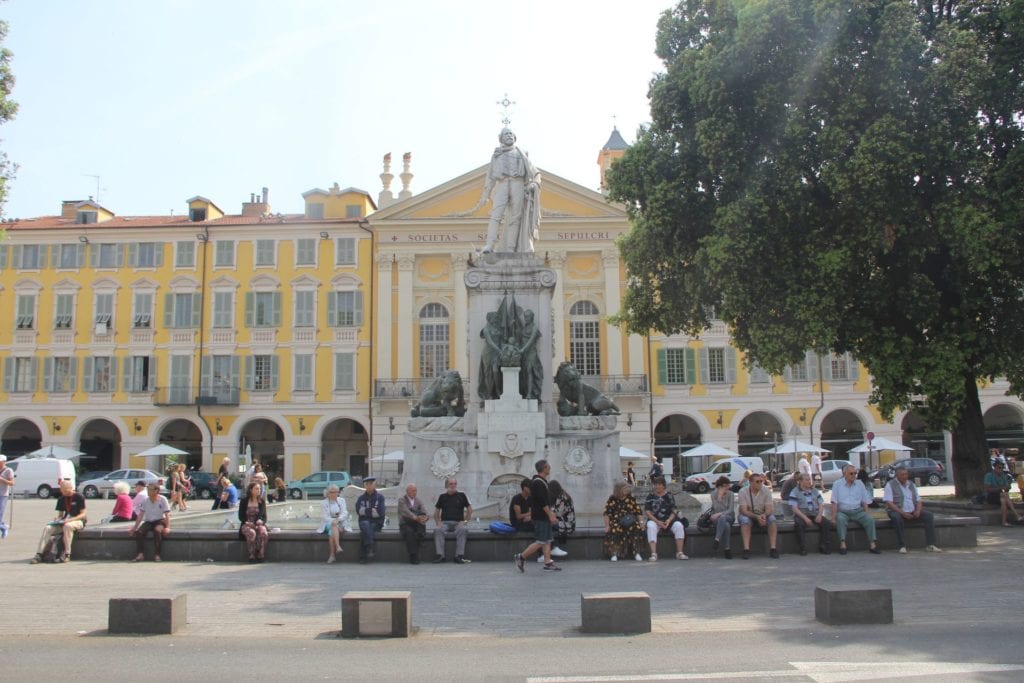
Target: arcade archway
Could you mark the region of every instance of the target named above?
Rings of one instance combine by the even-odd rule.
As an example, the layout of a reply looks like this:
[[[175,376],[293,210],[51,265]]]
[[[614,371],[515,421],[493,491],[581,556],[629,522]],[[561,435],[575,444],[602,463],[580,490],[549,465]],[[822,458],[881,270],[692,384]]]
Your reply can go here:
[[[327,425],[322,435],[321,470],[347,470],[352,477],[362,477],[368,475],[367,455],[369,451],[369,441],[367,433],[361,424],[351,419],[344,418],[334,420]]]
[[[690,459],[677,457],[680,453],[700,445],[702,441],[701,431],[696,421],[688,416],[680,414],[672,414],[659,421],[654,430],[655,448],[655,453],[661,461],[670,460],[673,464],[672,471],[684,476],[697,470],[701,463],[695,463]]]
[[[80,434],[80,444],[78,450],[84,452],[79,461],[81,470],[104,471],[112,471],[128,464],[122,458],[121,444],[123,437],[119,429],[112,423],[105,419],[95,419],[86,423]]]
[[[15,458],[38,449],[42,446],[42,437],[39,429],[35,424],[25,419],[16,419],[4,427],[0,444],[0,451],[11,459]]]

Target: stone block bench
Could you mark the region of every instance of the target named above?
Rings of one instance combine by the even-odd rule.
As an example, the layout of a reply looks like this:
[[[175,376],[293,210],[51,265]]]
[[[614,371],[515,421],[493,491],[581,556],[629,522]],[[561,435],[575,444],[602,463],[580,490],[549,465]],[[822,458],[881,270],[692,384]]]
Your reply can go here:
[[[218,561],[245,562],[247,557],[244,543],[234,530],[175,530],[163,541],[162,556],[163,561]],[[75,536],[73,559],[130,560],[135,554],[135,543],[126,525],[89,525]],[[282,530],[271,533],[266,558],[268,562],[325,562],[328,553],[326,537],[309,530]],[[511,562],[513,555],[526,547],[532,539],[530,534],[499,536],[482,529],[469,529],[466,556],[475,562]],[[976,547],[978,518],[936,515],[937,544],[943,548]],[[603,528],[584,528],[571,535],[565,548],[569,553],[568,561],[603,559]],[[378,534],[377,562],[405,562],[407,558],[404,543],[397,530],[386,529]],[[713,556],[713,533],[700,531],[692,523],[686,534],[685,551],[692,559]],[[792,520],[781,520],[779,524],[778,548],[781,554],[796,554],[798,547]],[[876,519],[880,547],[885,550],[896,550],[896,538],[889,519]],[[358,532],[343,535],[341,563],[355,562],[358,553]],[[852,552],[867,549],[867,535],[857,525],[851,525],[846,543]],[[911,525],[905,528],[911,549],[924,547],[924,527]],[[674,541],[670,535],[659,535],[658,556],[668,560],[674,557]],[[762,531],[754,531],[751,547],[753,554],[767,554],[767,537]],[[428,531],[420,550],[420,560],[428,563],[434,553],[432,532]],[[733,525],[731,542],[734,553],[742,548],[739,526]],[[449,537],[446,541],[446,557],[449,561],[455,556],[455,540]],[[813,551],[818,543],[817,531],[808,531],[808,548]],[[147,540],[147,558],[153,551]],[[839,546],[833,534],[833,551]]]
[[[893,624],[892,590],[882,588],[863,588],[816,586],[814,595],[816,619],[820,622],[831,625],[858,624]]]
[[[108,634],[173,634],[187,623],[187,596],[183,594],[170,598],[110,598],[108,609]]]
[[[609,593],[581,593],[581,630],[585,633],[637,634],[651,632],[651,619],[650,596],[645,592],[613,592]]]
[[[409,637],[412,629],[411,591],[349,591],[342,596],[341,604],[342,616],[342,636],[350,638],[355,637]]]

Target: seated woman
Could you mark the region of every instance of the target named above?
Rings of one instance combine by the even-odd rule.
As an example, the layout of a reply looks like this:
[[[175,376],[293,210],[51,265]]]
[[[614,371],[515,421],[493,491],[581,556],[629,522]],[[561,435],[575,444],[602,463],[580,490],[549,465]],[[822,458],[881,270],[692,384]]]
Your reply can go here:
[[[120,522],[131,522],[133,518],[133,502],[129,494],[130,487],[126,481],[116,481],[113,487],[116,497],[114,506],[110,520],[111,523]]]
[[[724,547],[724,558],[732,559],[730,546],[732,526],[735,521],[734,504],[735,495],[731,489],[731,483],[728,477],[723,475],[718,478],[715,483],[715,489],[711,494],[711,519],[712,527],[715,531],[715,536],[713,547],[716,553],[720,545]]]
[[[346,522],[349,517],[345,500],[339,497],[339,489],[337,485],[332,484],[325,490],[325,497],[321,504],[322,523],[317,532],[328,534],[329,555],[326,563],[335,563],[337,554],[343,552],[340,543],[343,530]]]
[[[238,507],[238,515],[241,525],[238,535],[246,541],[249,562],[263,562],[269,538],[269,534],[266,524],[266,504],[260,494],[260,485],[254,481],[248,487],[245,498]]]
[[[645,546],[642,517],[643,513],[639,504],[631,494],[629,485],[624,480],[615,484],[612,494],[606,503],[603,516],[605,533],[604,552],[613,562],[618,560],[619,556],[627,557],[632,555],[636,561],[643,561],[642,552]]]
[[[567,542],[567,536],[575,532],[576,524],[576,516],[572,497],[566,492],[558,481],[552,480],[548,485],[550,500],[550,508],[556,516],[557,520],[553,530],[554,539],[556,544],[552,546],[551,553],[552,557],[563,557],[569,555],[564,548]]]

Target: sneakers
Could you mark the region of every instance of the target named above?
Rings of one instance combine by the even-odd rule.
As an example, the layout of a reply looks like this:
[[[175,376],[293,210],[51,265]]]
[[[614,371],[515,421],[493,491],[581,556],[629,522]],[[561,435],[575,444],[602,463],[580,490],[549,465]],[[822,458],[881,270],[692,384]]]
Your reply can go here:
[[[552,557],[564,557],[568,555],[567,551],[564,550],[556,546],[553,546],[550,552]]]
[[[779,554],[776,548],[771,548],[769,554],[770,558],[775,559],[779,559]],[[805,550],[802,554],[806,554]]]
[[[839,555],[846,555],[848,551],[846,546],[845,545],[841,545],[838,550]]]
[[[561,571],[561,567],[557,566],[553,561],[544,565],[543,570],[546,571]]]
[[[901,554],[907,554],[907,549],[905,546],[901,546],[898,550],[898,553]]]
[[[648,560],[650,562],[656,562],[658,561],[658,557],[656,553],[650,556]]]
[[[689,559],[687,555],[686,555],[682,552],[677,552],[675,556],[677,560],[687,560]]]
[[[617,555],[613,555],[610,557],[610,561],[613,562],[617,562],[618,560],[618,559]]]
[[[938,547],[934,545],[929,545],[924,549],[928,552],[942,552],[942,550]]]
[[[432,561],[433,564],[437,564],[444,563],[445,559],[444,556],[440,555],[435,555],[435,557]]]
[[[525,573],[525,561],[521,553],[516,553],[514,557],[514,562],[515,566],[521,573]]]
[[[544,558],[542,553],[540,554],[539,554],[537,559],[537,563],[544,563]]]
[[[456,564],[470,564],[471,560],[460,555],[455,557],[454,562]]]
[[[41,554],[37,554],[30,560],[30,564],[39,564],[42,560]]]
[[[640,553],[637,553],[634,558],[636,562],[641,562],[644,560],[643,559]]]

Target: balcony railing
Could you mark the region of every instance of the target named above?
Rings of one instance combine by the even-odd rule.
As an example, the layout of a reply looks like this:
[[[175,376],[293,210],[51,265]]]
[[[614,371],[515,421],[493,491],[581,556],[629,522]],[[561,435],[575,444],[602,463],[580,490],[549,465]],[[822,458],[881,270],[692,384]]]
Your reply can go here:
[[[240,392],[238,388],[222,387],[217,388],[186,386],[158,387],[153,396],[153,404],[159,406],[185,406],[196,405],[237,406],[240,402]]]

